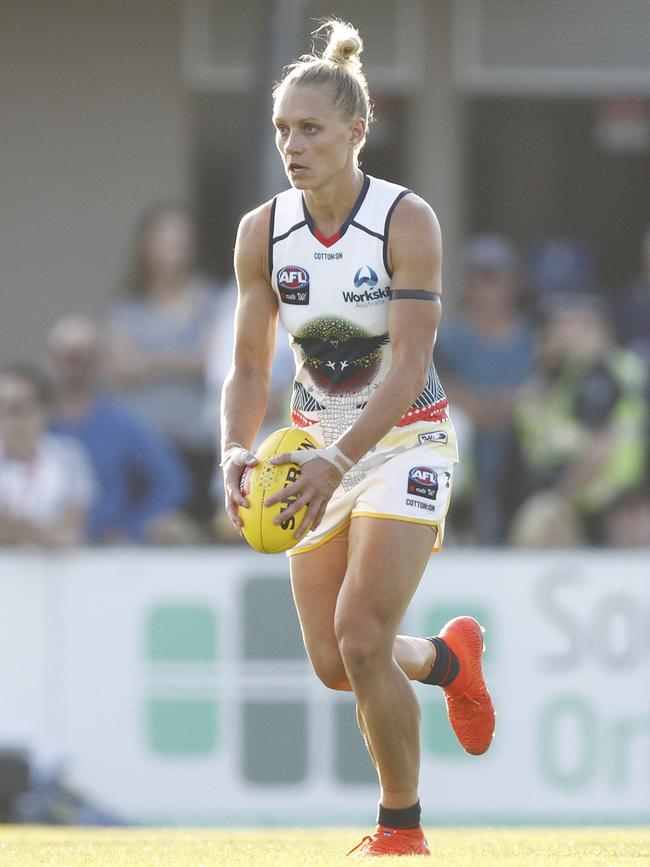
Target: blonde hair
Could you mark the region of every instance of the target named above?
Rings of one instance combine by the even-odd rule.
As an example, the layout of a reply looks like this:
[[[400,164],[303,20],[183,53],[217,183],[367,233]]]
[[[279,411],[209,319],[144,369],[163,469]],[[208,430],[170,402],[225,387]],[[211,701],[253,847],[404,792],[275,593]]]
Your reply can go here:
[[[360,117],[364,119],[367,129],[373,119],[373,112],[366,79],[359,56],[363,50],[363,42],[356,28],[352,25],[337,19],[328,19],[311,34],[315,38],[323,38],[322,32],[326,31],[327,44],[320,55],[316,53],[303,55],[294,63],[286,67],[283,77],[274,87],[273,94],[274,102],[286,87],[292,85],[315,86],[326,84],[333,88],[334,102],[347,120]]]

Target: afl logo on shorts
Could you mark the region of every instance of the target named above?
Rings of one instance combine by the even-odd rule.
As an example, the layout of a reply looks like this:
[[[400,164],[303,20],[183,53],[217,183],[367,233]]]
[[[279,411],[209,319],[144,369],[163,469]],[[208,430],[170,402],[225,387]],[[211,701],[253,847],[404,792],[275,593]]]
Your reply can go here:
[[[310,277],[307,271],[299,266],[288,265],[281,268],[278,273],[277,278],[278,287],[281,301],[288,304],[303,305],[309,304]]]
[[[378,282],[378,277],[375,271],[370,266],[364,266],[358,269],[354,277],[354,282],[355,288],[360,289],[363,285],[367,285],[370,288],[374,288]]]
[[[435,500],[438,492],[438,475],[433,469],[423,466],[419,466],[410,469],[408,474],[407,493],[432,500]]]

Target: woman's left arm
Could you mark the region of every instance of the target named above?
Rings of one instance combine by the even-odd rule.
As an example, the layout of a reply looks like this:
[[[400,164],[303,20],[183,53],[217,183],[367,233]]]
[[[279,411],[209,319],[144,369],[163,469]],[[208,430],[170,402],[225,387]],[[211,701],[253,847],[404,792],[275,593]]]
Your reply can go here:
[[[391,370],[369,400],[361,415],[345,434],[336,442],[339,448],[355,463],[394,426],[417,398],[425,386],[437,329],[441,315],[441,271],[442,249],[439,224],[434,213],[427,203],[412,194],[401,199],[394,211],[390,225],[388,256],[393,272],[389,308],[389,332],[392,355]]]
[[[390,226],[388,257],[392,270],[389,331],[392,353],[391,369],[384,380],[368,401],[358,419],[335,443],[352,464],[356,463],[394,426],[413,403],[424,388],[441,312],[441,241],[439,224],[432,209],[418,196],[409,195],[400,200],[394,211]],[[284,497],[296,494],[298,499],[282,514],[283,521],[306,504],[309,509],[295,535],[300,539],[310,527],[318,527],[327,505],[344,472],[328,459],[317,459],[314,454],[314,459],[304,464],[300,478],[287,489],[266,500],[268,506]],[[273,463],[285,463],[292,459],[287,453],[273,459]]]

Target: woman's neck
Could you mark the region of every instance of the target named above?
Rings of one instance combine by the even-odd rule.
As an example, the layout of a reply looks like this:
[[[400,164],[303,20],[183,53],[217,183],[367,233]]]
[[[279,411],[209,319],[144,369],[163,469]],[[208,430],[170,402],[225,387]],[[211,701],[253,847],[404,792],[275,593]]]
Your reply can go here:
[[[303,195],[310,215],[319,231],[326,235],[332,234],[345,222],[353,208],[359,196],[364,184],[364,173],[355,165],[351,171],[333,179],[329,184],[315,190],[306,190]]]
[[[14,460],[26,463],[34,459],[38,451],[39,442],[25,442],[4,444],[4,449],[5,455]]]
[[[516,311],[509,309],[503,309],[480,307],[471,311],[471,317],[480,331],[489,338],[497,340],[509,334],[517,321],[517,315]]]
[[[57,396],[56,401],[56,410],[58,415],[69,421],[78,421],[84,418],[88,413],[94,401],[94,389],[89,385],[84,385],[76,388],[62,389]]]
[[[191,280],[190,275],[184,271],[182,272],[174,272],[155,274],[152,277],[149,287],[149,293],[151,297],[161,302],[171,301],[185,295],[191,284]]]

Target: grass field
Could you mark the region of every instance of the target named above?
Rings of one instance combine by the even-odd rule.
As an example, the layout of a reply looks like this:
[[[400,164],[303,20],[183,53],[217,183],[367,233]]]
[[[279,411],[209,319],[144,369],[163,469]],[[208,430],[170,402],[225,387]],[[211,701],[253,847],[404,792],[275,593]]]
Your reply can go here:
[[[0,826],[0,865],[15,865],[72,867],[98,865],[130,867],[225,865],[235,867],[329,865],[345,863],[345,853],[357,843],[368,829],[281,829],[185,830],[142,829],[72,829]],[[531,865],[561,865],[565,867],[601,865],[627,865],[638,867],[650,864],[650,828],[581,828],[577,829],[525,828],[471,828],[433,829],[427,832],[434,858],[424,863],[457,867],[527,867]],[[404,858],[383,858],[382,864],[404,863]]]

